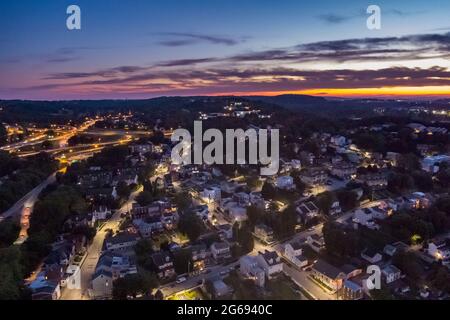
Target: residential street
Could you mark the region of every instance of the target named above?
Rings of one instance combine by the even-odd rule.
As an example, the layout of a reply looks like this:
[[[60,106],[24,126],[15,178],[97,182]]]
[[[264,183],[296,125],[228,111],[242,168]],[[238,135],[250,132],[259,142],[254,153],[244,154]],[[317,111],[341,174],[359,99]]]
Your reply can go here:
[[[66,289],[62,291],[61,300],[68,300],[89,299],[89,291],[91,284],[91,278],[95,271],[95,268],[100,256],[104,240],[107,234],[107,230],[110,229],[116,232],[122,219],[121,214],[129,211],[133,202],[136,197],[144,188],[140,187],[131,194],[129,200],[118,209],[106,223],[98,231],[87,251],[87,255],[81,267],[81,290],[70,290]]]

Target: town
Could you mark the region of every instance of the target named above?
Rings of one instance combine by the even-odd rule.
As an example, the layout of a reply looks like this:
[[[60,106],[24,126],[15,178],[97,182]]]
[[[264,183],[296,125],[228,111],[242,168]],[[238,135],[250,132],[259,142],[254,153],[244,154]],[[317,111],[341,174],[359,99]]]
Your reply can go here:
[[[47,300],[151,299],[160,300],[333,300],[450,299],[450,128],[448,103],[412,108],[398,106],[398,102],[374,102],[369,105],[321,114],[287,108],[281,101],[232,97],[152,98],[142,103],[98,106],[87,112],[78,105],[62,104],[57,117],[50,122],[44,114],[41,119],[21,121],[28,114],[15,112],[16,102],[1,102],[3,123],[0,172],[0,249],[0,298]],[[201,121],[205,129],[279,130],[280,142],[279,171],[274,175],[261,175],[260,164],[222,164],[173,163],[171,153],[176,143],[170,140],[177,127],[193,131],[195,121]],[[367,287],[368,266],[377,266],[381,271],[381,288]],[[246,157],[249,151],[248,141],[244,141]],[[55,114],[53,105],[48,113]]]

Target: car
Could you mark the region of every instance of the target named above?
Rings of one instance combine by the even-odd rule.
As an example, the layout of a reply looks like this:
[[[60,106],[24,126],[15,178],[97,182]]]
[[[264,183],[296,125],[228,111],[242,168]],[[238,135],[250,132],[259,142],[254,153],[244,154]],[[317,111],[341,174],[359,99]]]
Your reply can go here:
[[[221,274],[223,276],[228,274],[230,272],[228,270],[224,270],[220,272],[220,276]]]
[[[329,180],[327,181],[326,182],[327,185],[331,185],[334,183],[330,180]]]
[[[306,230],[310,232],[311,232],[315,230],[315,228],[313,227],[311,227]]]
[[[180,284],[188,280],[187,279],[187,278],[183,276],[176,279],[176,281],[177,284]]]

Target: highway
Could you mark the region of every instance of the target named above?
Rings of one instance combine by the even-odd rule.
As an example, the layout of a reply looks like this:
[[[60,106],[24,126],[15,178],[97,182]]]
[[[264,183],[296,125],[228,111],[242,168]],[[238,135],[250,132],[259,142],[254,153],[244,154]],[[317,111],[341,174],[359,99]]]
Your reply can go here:
[[[24,207],[32,207],[38,198],[41,191],[50,184],[56,181],[56,171],[40,184],[33,189],[18,201],[9,209],[1,214],[0,218],[5,219],[9,217],[12,217],[22,212]]]

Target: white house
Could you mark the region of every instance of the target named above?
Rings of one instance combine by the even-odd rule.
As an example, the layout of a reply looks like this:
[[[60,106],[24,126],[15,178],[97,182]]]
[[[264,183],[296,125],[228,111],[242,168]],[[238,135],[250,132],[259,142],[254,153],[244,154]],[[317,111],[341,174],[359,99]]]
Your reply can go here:
[[[239,261],[240,263],[240,272],[244,277],[252,279],[255,283],[257,285],[260,287],[264,287],[265,281],[265,274],[264,270],[260,267],[258,261],[256,257],[246,255],[246,256],[241,257]]]
[[[301,268],[309,264],[307,258],[302,255],[303,252],[302,245],[303,244],[298,241],[294,241],[294,242],[286,244],[285,247],[284,255],[286,259],[299,268]]]
[[[293,182],[293,178],[290,176],[281,176],[276,179],[276,186],[281,189],[292,189],[294,186]]]
[[[427,251],[429,255],[433,257],[437,260],[445,260],[450,259],[450,246],[447,245],[445,239],[444,241],[436,242],[430,242],[428,245],[428,249]]]
[[[382,269],[382,274],[385,280],[386,284],[389,284],[401,278],[401,272],[398,268],[393,265],[388,265]]]
[[[204,189],[200,194],[201,199],[207,203],[212,203],[216,202],[216,203],[220,202],[221,198],[221,189],[218,187],[212,186]]]
[[[278,274],[282,272],[282,268],[283,264],[280,257],[278,255],[275,251],[270,251],[266,250],[265,252],[260,252],[257,258],[259,265],[261,266],[265,273],[267,278],[271,279],[277,275]]]
[[[230,246],[228,243],[224,242],[216,242],[211,245],[210,250],[213,257],[216,261],[222,261],[230,258],[231,257],[231,253]]]

